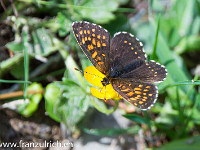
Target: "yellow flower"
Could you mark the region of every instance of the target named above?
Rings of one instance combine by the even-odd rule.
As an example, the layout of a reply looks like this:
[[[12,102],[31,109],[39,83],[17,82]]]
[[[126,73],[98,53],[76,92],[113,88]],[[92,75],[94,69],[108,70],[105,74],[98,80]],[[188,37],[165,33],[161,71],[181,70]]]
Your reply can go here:
[[[97,87],[99,87],[100,88],[91,87],[90,90],[93,96],[97,97],[97,98],[106,100],[109,99],[118,100],[122,98],[113,88],[111,84],[106,85],[106,90],[104,85],[103,87],[102,81],[104,77],[107,77],[99,71],[93,66],[88,66],[90,67],[86,67],[84,71],[84,76],[87,81],[93,85]]]

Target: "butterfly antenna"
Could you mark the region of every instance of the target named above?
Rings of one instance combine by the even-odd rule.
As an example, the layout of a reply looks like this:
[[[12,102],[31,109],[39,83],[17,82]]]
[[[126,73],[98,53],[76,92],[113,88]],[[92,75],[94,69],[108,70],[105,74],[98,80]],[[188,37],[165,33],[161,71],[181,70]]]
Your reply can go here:
[[[103,79],[103,78],[97,75],[84,71],[80,70],[81,69],[74,68],[76,71],[80,71],[82,74],[87,73],[91,75],[93,75]]]
[[[105,87],[105,92],[104,101],[106,101],[106,84]]]

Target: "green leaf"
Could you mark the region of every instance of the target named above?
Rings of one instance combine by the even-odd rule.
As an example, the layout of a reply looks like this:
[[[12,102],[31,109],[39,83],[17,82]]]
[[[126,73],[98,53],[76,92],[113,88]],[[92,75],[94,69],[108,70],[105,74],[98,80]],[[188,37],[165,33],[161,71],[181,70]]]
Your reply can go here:
[[[13,41],[11,42],[10,42],[7,44],[6,45],[7,48],[15,52],[19,51],[20,52],[24,51],[23,50],[23,46],[24,47],[22,43],[23,42]]]
[[[189,137],[191,138],[184,139],[173,141],[161,147],[156,149],[157,150],[199,150],[200,144],[200,136],[195,136],[193,137]]]
[[[69,21],[71,26],[71,23],[65,15],[61,12],[59,12],[56,18],[57,21],[60,26],[58,32],[60,37],[61,36],[62,37],[69,33],[69,29],[68,31],[66,27],[69,23]]]
[[[60,100],[61,92],[59,87],[58,87],[53,83],[49,84],[48,84],[46,88],[45,95],[44,93],[45,103],[45,109],[50,117],[55,120],[59,122],[61,121],[58,115],[56,114],[55,109],[55,105],[56,101],[59,101]]]
[[[37,83],[34,83],[30,85],[27,90],[29,92],[33,92],[33,94],[28,94],[27,97],[29,101],[23,104],[18,106],[18,112],[22,115],[26,117],[30,117],[37,109],[40,102],[42,98],[42,95],[43,89],[42,85]]]
[[[138,123],[141,124],[145,124],[149,126],[150,128],[150,121],[145,118],[142,117],[134,114],[127,114],[123,115],[123,116],[128,119]]]
[[[11,68],[10,72],[16,79],[22,79],[24,76],[24,67],[21,67],[24,65],[22,61],[21,61],[17,63],[13,66],[12,65],[12,70]]]
[[[200,45],[200,37],[198,36],[190,35],[192,36],[187,36],[182,39],[178,44],[175,49],[175,51],[179,54],[181,54],[185,52],[198,51],[200,51],[199,47]]]
[[[114,101],[116,102],[114,107],[112,109],[108,109],[105,103],[106,102],[102,102],[104,101],[98,99],[95,97],[91,96],[90,99],[94,107],[99,111],[106,114],[110,114],[114,112],[118,107],[118,105],[119,101]]]
[[[68,129],[69,130],[73,132],[76,130],[76,126],[79,121],[83,118],[88,109],[90,105],[90,101],[89,96],[87,96],[84,89],[78,84],[72,80],[68,80],[66,79],[62,82],[58,82],[54,83],[62,92],[60,95],[59,100],[58,98],[55,102],[54,100],[54,111],[56,115],[65,124]]]
[[[79,5],[83,7],[80,7],[78,11],[79,11],[80,15],[82,15],[83,18],[88,19],[93,21],[91,22],[94,22],[102,24],[107,23],[115,18],[114,14],[112,12],[116,11],[119,5],[117,1],[115,0],[96,0],[98,1],[90,0],[83,0],[81,4]]]

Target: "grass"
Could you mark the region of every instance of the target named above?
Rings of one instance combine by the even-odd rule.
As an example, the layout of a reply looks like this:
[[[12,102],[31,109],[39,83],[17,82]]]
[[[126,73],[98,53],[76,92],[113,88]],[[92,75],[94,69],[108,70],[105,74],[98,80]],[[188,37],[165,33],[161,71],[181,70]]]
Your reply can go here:
[[[146,9],[140,5],[142,9],[132,5],[126,0],[119,1],[111,0],[107,4],[106,0],[99,1],[89,0],[78,1],[74,0],[56,0],[52,1],[34,0],[20,0],[15,2],[16,9],[19,15],[17,18],[12,11],[12,7],[9,7],[7,12],[2,14],[3,18],[8,20],[10,26],[14,32],[15,40],[5,45],[14,53],[14,57],[8,59],[0,63],[0,83],[23,84],[24,98],[32,101],[28,107],[22,107],[29,112],[20,114],[31,116],[37,109],[40,99],[31,98],[27,91],[28,87],[35,87],[28,81],[37,81],[36,86],[40,90],[44,88],[46,91],[40,95],[45,100],[46,104],[45,108],[51,118],[59,122],[64,122],[67,128],[71,127],[71,133],[75,132],[80,129],[87,133],[97,135],[110,135],[127,133],[130,134],[135,134],[141,129],[145,131],[144,135],[149,131],[153,136],[160,135],[164,135],[169,142],[175,143],[177,139],[199,135],[200,122],[199,117],[200,83],[199,76],[191,73],[198,63],[196,60],[200,50],[195,42],[199,40],[200,26],[200,4],[198,0],[184,0],[180,1],[176,0],[166,5],[158,0],[142,1],[149,6],[149,13],[143,14]],[[149,58],[157,61],[166,67],[168,71],[168,75],[166,80],[158,85],[159,91],[159,95],[158,100],[155,105],[150,111],[142,113],[138,110],[134,113],[122,115],[137,124],[137,128],[132,127],[125,129],[108,129],[102,130],[94,129],[90,130],[80,125],[81,120],[86,117],[90,106],[106,114],[111,114],[117,109],[118,103],[110,109],[101,101],[93,97],[89,90],[90,86],[85,80],[80,72],[76,72],[73,68],[84,68],[91,64],[80,49],[72,33],[71,25],[73,21],[79,21],[86,20],[106,27],[111,34],[120,31],[125,31],[133,33],[143,41],[145,50],[150,56]],[[43,57],[51,65],[44,65],[41,67],[37,56]],[[36,77],[31,78],[33,69],[42,71]],[[16,66],[23,61],[23,72]],[[65,64],[65,69],[59,68],[60,64]],[[51,95],[54,90],[61,92],[56,94]],[[27,8],[31,8],[32,14],[26,11]],[[10,79],[3,80],[8,74]],[[35,109],[30,110],[31,104]],[[144,128],[144,124],[148,126],[148,129]],[[52,59],[55,56],[57,63]],[[180,53],[176,50],[182,48]],[[191,37],[196,39],[190,41]],[[187,45],[182,46],[183,42]],[[44,70],[38,69],[43,67]],[[66,121],[71,119],[71,122]]]

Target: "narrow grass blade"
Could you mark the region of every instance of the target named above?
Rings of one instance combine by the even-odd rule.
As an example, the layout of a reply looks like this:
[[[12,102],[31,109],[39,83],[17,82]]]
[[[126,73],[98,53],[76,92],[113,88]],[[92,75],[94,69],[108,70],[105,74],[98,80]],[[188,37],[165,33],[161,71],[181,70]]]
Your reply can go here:
[[[5,83],[23,83],[26,84],[24,83],[29,84],[32,83],[30,81],[26,81],[14,80],[4,80],[0,79],[0,82]]]
[[[28,84],[27,84],[29,77],[29,59],[27,46],[28,42],[28,34],[27,29],[28,28],[24,27],[22,33],[22,40],[24,48],[24,82],[25,80],[24,87],[24,99],[26,99],[27,95],[27,90]]]
[[[156,53],[157,45],[158,37],[160,26],[160,17],[159,15],[158,20],[156,32],[154,45],[153,50],[151,57],[151,60],[155,60],[156,58]]]

